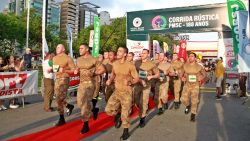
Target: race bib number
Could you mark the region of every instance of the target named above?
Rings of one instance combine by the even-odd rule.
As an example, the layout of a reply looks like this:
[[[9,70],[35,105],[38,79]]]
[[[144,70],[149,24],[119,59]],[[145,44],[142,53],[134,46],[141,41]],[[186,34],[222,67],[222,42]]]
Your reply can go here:
[[[139,70],[139,78],[145,79],[145,77],[146,79],[148,75],[146,71],[143,71]]]
[[[164,73],[160,73],[160,77],[161,79],[165,79],[165,74]]]
[[[108,79],[110,79],[111,75],[111,73],[108,73]]]
[[[58,72],[59,68],[59,65],[53,65],[53,71],[54,73]]]
[[[188,81],[191,82],[197,82],[197,80],[196,75],[189,75],[188,77]]]

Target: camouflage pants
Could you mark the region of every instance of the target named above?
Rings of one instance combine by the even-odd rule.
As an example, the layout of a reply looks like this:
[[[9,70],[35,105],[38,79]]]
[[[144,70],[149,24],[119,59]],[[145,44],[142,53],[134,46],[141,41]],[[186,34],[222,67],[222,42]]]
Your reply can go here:
[[[156,105],[158,109],[161,108],[162,108],[162,103],[164,104],[168,102],[168,96],[169,82],[167,81],[163,82],[158,82],[156,83],[156,87],[158,90],[155,94],[155,98],[154,98]]]
[[[189,106],[190,104],[190,96],[191,98],[191,111],[193,114],[197,114],[197,110],[199,102],[199,83],[190,83],[186,82],[184,86],[182,94],[181,101],[185,106]]]
[[[95,76],[95,83],[94,81],[95,85],[95,88],[93,96],[93,98],[97,98],[95,97],[99,96],[100,87],[100,83],[101,79],[99,75],[97,76]]]
[[[113,82],[111,85],[105,87],[105,99],[107,103],[110,97],[113,93],[115,89],[115,86]]]
[[[54,80],[52,79],[47,78],[43,78],[44,84],[44,109],[48,109],[51,108],[51,103],[53,99],[54,89]]]
[[[121,112],[121,116],[122,124],[123,128],[129,128],[130,124],[129,119],[130,110],[132,105],[132,90],[125,91],[119,90],[116,89],[109,99],[105,109],[105,111],[108,115],[113,116],[120,112]]]
[[[135,102],[136,104],[139,108],[139,117],[142,118],[146,116],[147,114],[148,107],[149,97],[151,89],[151,85],[148,85],[148,86],[144,88],[144,87],[138,84],[135,87],[134,92]]]
[[[77,104],[81,111],[82,118],[83,122],[87,121],[89,120],[91,116],[92,104],[92,100],[95,89],[95,85],[94,82],[88,81],[83,81],[82,83],[81,81],[77,92]]]
[[[57,78],[55,82],[55,86],[54,91],[56,96],[56,100],[58,107],[58,111],[60,115],[64,114],[64,105],[65,107],[67,103],[66,101],[67,93],[69,86],[69,78]]]
[[[174,80],[174,95],[175,99],[174,100],[175,102],[179,102],[180,100],[180,95],[181,85],[181,81],[179,78],[178,80]]]

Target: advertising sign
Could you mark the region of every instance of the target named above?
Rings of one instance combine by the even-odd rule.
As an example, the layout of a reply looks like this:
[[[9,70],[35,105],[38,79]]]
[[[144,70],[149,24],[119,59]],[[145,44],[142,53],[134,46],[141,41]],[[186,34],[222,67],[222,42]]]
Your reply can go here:
[[[220,6],[216,5],[212,6],[208,6],[192,7],[172,8],[164,9],[150,10],[130,12],[127,13],[127,35],[136,34],[161,33],[172,32],[177,32],[196,31],[222,31],[223,29],[222,25],[229,26],[229,22],[227,12],[227,8],[225,4]]]
[[[239,72],[250,72],[250,38],[249,31],[248,12],[246,11],[238,11],[239,23],[239,45],[238,43],[239,51],[238,57],[239,67]]]
[[[93,57],[98,57],[100,48],[100,27],[101,29],[99,18],[100,17],[96,16],[94,18],[94,40],[92,54]]]
[[[129,52],[133,52],[135,54],[134,59],[137,59],[140,55],[143,49],[149,49],[149,41],[139,41],[127,39],[127,46],[129,50]]]
[[[238,43],[239,45],[239,19],[238,21],[239,15],[238,16],[237,11],[242,10],[246,10],[246,7],[244,3],[242,2],[244,1],[238,0],[227,0],[228,16],[230,25],[232,30],[233,42],[233,47],[235,48],[233,48],[235,55],[235,59],[233,61],[233,67],[236,67],[237,63],[238,65],[238,61],[237,57],[239,52]]]
[[[11,98],[15,97],[31,95],[38,94],[38,71],[26,71],[22,72],[0,72],[0,99]]]

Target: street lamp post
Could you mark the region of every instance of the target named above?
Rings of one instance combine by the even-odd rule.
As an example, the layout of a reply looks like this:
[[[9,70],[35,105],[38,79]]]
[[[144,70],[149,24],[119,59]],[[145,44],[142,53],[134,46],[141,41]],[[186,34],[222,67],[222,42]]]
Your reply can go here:
[[[27,16],[27,27],[26,40],[26,48],[30,47],[29,46],[29,24],[30,10],[30,0],[27,0],[27,13],[28,11]]]

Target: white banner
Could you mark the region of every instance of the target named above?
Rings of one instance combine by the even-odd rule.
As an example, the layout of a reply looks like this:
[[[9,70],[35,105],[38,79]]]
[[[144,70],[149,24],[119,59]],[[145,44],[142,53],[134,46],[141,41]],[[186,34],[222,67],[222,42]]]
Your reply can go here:
[[[69,45],[69,52],[71,57],[73,58],[73,52],[72,48],[73,42],[73,34],[72,36],[73,32],[72,34],[72,29],[70,25],[68,24],[66,25],[67,31],[67,33]]]
[[[226,70],[225,71],[225,76],[226,74],[225,80],[226,86],[227,86],[225,91],[229,94],[236,94],[237,92],[237,91],[239,80],[238,68],[237,67],[233,67],[233,61],[235,57],[233,49],[233,39],[231,38],[225,38],[223,39],[219,39],[218,42],[218,57],[222,57],[223,59],[223,66],[224,66]]]
[[[129,52],[133,52],[135,54],[134,59],[137,59],[140,55],[143,49],[148,49],[149,51],[149,41],[138,41],[127,39],[127,47],[129,50]]]
[[[154,53],[158,53],[162,52],[162,50],[158,41],[159,40],[153,40],[153,45]]]
[[[94,30],[90,30],[89,43],[89,47],[93,47],[94,39]]]
[[[218,58],[221,57],[223,58],[223,64],[226,69],[226,71],[236,71],[236,72],[238,71],[237,67],[234,67],[233,69],[233,61],[235,57],[233,49],[233,39],[231,38],[225,38],[223,39],[219,39],[218,42]]]
[[[167,51],[169,51],[169,48],[167,43],[165,42],[163,42],[163,50],[165,54]]]
[[[247,27],[248,17],[248,12],[246,11],[238,11],[239,17],[239,50],[238,58],[239,66],[239,72],[250,72],[250,40],[249,31],[249,27]]]
[[[38,94],[38,72],[36,69],[35,71],[31,71],[15,72],[0,72],[0,99],[10,98],[29,95]]]
[[[42,55],[43,53],[43,62],[45,58],[48,54],[49,52],[49,49],[47,43],[46,38],[43,38],[43,48],[42,53],[43,51]]]

